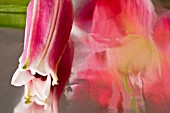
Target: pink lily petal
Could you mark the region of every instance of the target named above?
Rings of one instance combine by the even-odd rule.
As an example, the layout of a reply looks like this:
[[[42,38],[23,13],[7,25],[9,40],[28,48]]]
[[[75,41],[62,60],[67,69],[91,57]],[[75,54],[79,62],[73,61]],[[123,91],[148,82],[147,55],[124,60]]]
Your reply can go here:
[[[35,89],[33,87],[32,81],[31,81],[27,83],[26,82],[24,89],[24,96],[27,98],[29,98],[33,96],[36,96]]]
[[[72,98],[80,104],[80,102],[82,103],[86,103],[89,99],[96,102],[103,107],[107,107],[111,98],[112,94],[112,77],[109,73],[105,71],[101,71],[89,69],[86,70],[83,70],[78,73],[77,78],[76,78],[70,83],[74,85],[72,87],[71,85],[74,94]],[[89,106],[90,108],[90,105]]]
[[[28,7],[28,15],[32,15],[33,16],[28,16],[27,21],[26,33],[25,40],[25,48],[22,55],[20,59],[20,67],[25,68],[23,69],[29,70],[33,73],[38,73],[44,76],[48,75],[52,75],[53,79],[53,85],[58,83],[57,82],[57,74],[56,74],[59,61],[60,57],[61,57],[67,43],[71,29],[72,21],[72,8],[71,1],[69,0],[51,0],[45,1],[45,2],[41,0],[37,1],[35,0],[31,0],[31,1]]]
[[[36,97],[33,97],[31,100],[33,101],[29,104],[25,104],[24,102],[24,98],[23,97],[21,101],[14,110],[14,113],[24,113],[22,112],[27,113],[58,113],[58,103],[57,94],[56,87],[54,87],[54,89],[50,91],[49,98],[47,101],[46,106],[42,106],[44,105],[43,101]]]
[[[27,113],[32,113],[32,111],[29,106],[30,105],[25,105],[23,102],[25,101],[21,101],[14,110],[14,113],[24,113],[22,112]]]
[[[35,78],[32,80],[34,89],[35,89],[36,94],[40,99],[44,100],[48,98],[50,92],[51,84],[51,77],[49,76],[46,77],[48,78],[44,81],[40,80],[42,79],[36,78]]]
[[[120,44],[120,41],[124,36],[125,35],[134,33],[143,35],[145,37],[149,37],[152,32],[152,28],[154,24],[155,20],[155,15],[153,6],[150,0],[133,0],[129,1],[125,0],[117,1],[119,0],[98,0],[98,1],[95,8],[93,19],[93,23],[91,33],[91,37],[90,39],[92,44],[91,44],[95,51],[101,51],[104,49],[116,46]]]
[[[47,101],[46,103],[47,99],[48,98],[42,99],[43,98],[38,95],[43,95],[44,93],[45,92],[41,92],[43,94],[36,94],[40,92],[37,92],[39,91],[39,88],[38,91],[36,91],[36,90],[32,81],[28,82],[30,83],[25,84],[25,88],[24,97],[25,101],[24,99],[25,104],[30,104],[34,102],[39,105],[43,105],[44,107],[47,106]],[[44,89],[42,87],[41,91]]]
[[[145,79],[143,80],[144,84],[143,90],[144,88],[144,93],[145,99],[147,103],[146,106],[147,104],[146,108],[148,109],[148,112],[157,113],[168,113],[169,109],[170,110],[169,106],[170,104],[169,105],[170,99],[170,86],[169,88],[170,82],[170,75],[169,77],[170,71],[169,72],[170,66],[170,62],[165,59],[163,59],[161,65],[161,76],[158,80],[157,78],[155,83],[154,79],[150,79],[150,81],[145,80]],[[156,75],[158,73],[152,73]]]
[[[35,78],[34,75],[33,77],[30,71],[26,71],[18,69],[17,69],[12,78],[11,84],[15,86],[20,86],[24,85],[30,81],[31,80]]]
[[[15,107],[14,113],[24,113],[22,112],[27,113],[54,113],[49,111],[44,110],[44,107],[39,105],[35,103],[33,103],[30,105],[24,105],[26,104],[22,103],[22,100],[16,108]]]
[[[50,100],[52,104],[51,103],[52,113],[58,113],[58,98],[59,100],[57,93],[58,95],[57,88],[54,88],[53,92],[51,96]]]
[[[72,70],[73,73],[77,73],[79,70],[86,69],[87,67],[87,57],[91,54],[91,50],[88,44],[88,37],[89,37],[88,33],[84,30],[83,30],[79,27],[77,25],[73,24],[72,32],[71,37],[72,41],[73,39],[74,45],[74,56]]]
[[[160,16],[160,17],[157,23],[154,28],[154,35],[153,33],[154,40],[157,46],[160,48],[161,52],[163,52],[164,55],[168,55],[169,57],[170,49],[170,12],[168,12],[164,14]]]
[[[107,56],[105,55],[107,55],[105,51],[101,52],[97,52],[88,56],[87,59],[87,64],[89,68],[99,70],[107,70],[108,69],[107,64]]]
[[[46,113],[48,112],[43,109],[43,106],[39,106],[38,104],[34,103],[33,104],[30,108],[32,112],[33,113]],[[47,111],[50,113],[53,113],[49,111]]]
[[[65,85],[69,78],[70,77],[72,64],[74,51],[74,43],[70,40],[66,47],[62,57],[60,61],[57,74],[59,79],[58,83],[59,81],[59,83],[56,87],[55,85],[56,89],[57,94],[56,92],[56,94],[58,99],[59,99],[64,89]]]
[[[75,13],[74,21],[77,26],[86,31],[89,32],[91,27],[92,23],[93,14],[94,10],[97,0],[79,0],[75,1],[73,0],[73,4],[75,9],[74,15]]]
[[[32,96],[34,97],[31,97],[31,101],[34,102],[39,105],[46,107],[47,105],[46,101],[44,100],[42,100],[36,96]],[[42,107],[42,109],[43,109],[43,108]]]
[[[147,104],[146,108],[148,109],[148,112],[159,113],[168,113],[169,109],[170,91],[169,86],[170,84],[169,79],[170,81],[169,73],[170,75],[169,68],[170,70],[169,53],[169,41],[170,33],[169,29],[170,25],[170,19],[169,17],[170,13],[168,12],[160,16],[157,23],[154,28],[154,32],[153,37],[156,44],[160,51],[161,55],[161,66],[160,64],[161,70],[161,77],[157,78],[154,78],[144,77],[143,81],[144,87],[143,85],[144,93]],[[159,74],[154,71],[156,70],[154,70],[147,75],[151,75],[151,74],[155,76]]]

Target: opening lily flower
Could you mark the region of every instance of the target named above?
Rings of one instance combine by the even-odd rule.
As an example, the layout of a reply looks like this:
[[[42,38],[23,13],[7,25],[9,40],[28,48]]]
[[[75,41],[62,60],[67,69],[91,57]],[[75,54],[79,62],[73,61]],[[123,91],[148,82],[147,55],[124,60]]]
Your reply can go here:
[[[150,111],[151,109],[154,111],[153,113],[157,112],[154,107],[149,109],[150,104],[155,105],[154,102],[166,104],[166,98],[170,99],[169,98],[169,87],[168,89],[169,80],[165,80],[169,74],[169,57],[169,21],[168,14],[159,20],[160,21],[156,25],[157,17],[151,0],[98,0],[95,4],[95,9],[93,13],[92,27],[88,25],[89,29],[83,29],[80,25],[80,29],[85,31],[88,35],[88,30],[91,29],[90,36],[86,39],[90,46],[86,51],[91,51],[84,58],[82,67],[79,66],[79,70],[75,73],[76,77],[73,81],[72,89],[73,87],[73,98],[79,99],[81,91],[88,92],[91,99],[96,102],[96,97],[99,101],[97,102],[104,106],[109,108],[111,113],[120,113],[135,112],[137,113]],[[99,82],[108,88],[111,83],[109,80],[105,85],[104,80],[108,78],[112,79],[112,89],[113,93],[114,94],[110,95],[111,90],[109,89],[108,91],[100,90],[100,87],[96,88],[95,86],[99,80],[94,77],[98,76],[103,81]],[[87,86],[95,79],[96,84],[92,86]],[[162,93],[160,95],[158,91],[162,89],[160,88],[163,87]],[[102,95],[108,94],[106,99],[105,96],[101,97],[100,98],[100,94]],[[94,99],[93,96],[97,91],[97,95]],[[73,63],[74,64],[76,63],[78,58],[76,58]],[[79,22],[82,24],[84,18]],[[160,89],[156,90],[157,85]],[[106,77],[103,80],[102,75]],[[90,88],[94,88],[91,92]],[[163,98],[165,94],[167,97]],[[154,88],[154,91],[150,90]],[[159,113],[162,111],[159,109]],[[106,74],[106,72],[110,74]],[[82,82],[78,82],[81,80]],[[78,36],[82,37],[81,35]]]
[[[119,0],[98,0],[94,11],[91,34],[91,39],[90,37],[89,42],[94,53],[98,52],[103,53],[105,52],[107,57],[104,57],[104,61],[105,59],[109,72],[113,75],[118,72],[117,78],[116,75],[114,79],[121,78],[119,82],[120,86],[116,86],[120,88],[120,92],[122,96],[120,100],[122,100],[122,111],[127,112],[126,110],[130,109],[134,112],[138,113],[141,112],[145,112],[146,108],[147,101],[145,99],[150,86],[156,86],[153,84],[157,83],[161,85],[158,81],[163,77],[164,70],[162,65],[166,65],[162,61],[162,55],[164,60],[170,54],[166,51],[169,51],[168,47],[169,33],[169,23],[167,18],[156,26],[156,16],[152,2],[149,0],[133,0],[129,1],[125,0],[117,1]],[[126,92],[130,95],[127,99],[127,95]],[[154,28],[158,26],[162,26],[159,28]],[[165,31],[164,32],[163,27],[166,27]],[[101,58],[97,60],[102,60]]]
[[[152,78],[154,79],[159,78],[160,71],[160,59],[158,50],[152,38],[153,28],[156,19],[156,15],[154,11],[154,8],[150,0],[133,0],[129,1],[125,0],[117,1],[119,0],[99,0],[96,5],[93,18],[93,23],[92,28],[91,39],[90,39],[92,43],[91,46],[95,52],[100,52],[105,51],[107,57],[105,58],[107,63],[108,69],[113,75],[116,71],[119,73],[117,78],[123,78],[118,82],[123,85],[118,86],[125,90],[129,95],[129,103],[127,100],[127,95],[121,90],[122,97],[122,101],[126,104],[126,108],[124,105],[123,108],[124,110],[131,109],[135,112],[138,113],[140,109],[144,110],[144,104],[143,95],[141,94],[143,86],[142,81],[143,78]],[[141,103],[136,101],[138,97],[141,101]],[[138,88],[135,89],[136,85]],[[155,75],[157,72],[159,74]]]
[[[19,66],[13,76],[11,83],[16,86],[20,86],[25,85],[25,99],[26,99],[25,103],[29,103],[33,100],[40,105],[46,105],[50,94],[51,87],[58,84],[58,77],[57,75],[60,63],[65,50],[67,51],[66,49],[70,35],[72,24],[73,18],[72,5],[71,0],[31,0],[28,7],[27,12],[26,28],[25,33],[25,38],[24,49],[22,54],[19,60]],[[35,97],[37,98],[30,98]]]

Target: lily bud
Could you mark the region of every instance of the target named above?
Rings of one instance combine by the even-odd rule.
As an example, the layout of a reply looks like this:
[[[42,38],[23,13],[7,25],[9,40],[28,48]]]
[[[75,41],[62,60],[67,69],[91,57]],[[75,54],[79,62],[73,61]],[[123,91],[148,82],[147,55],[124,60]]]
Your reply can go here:
[[[58,76],[57,78],[58,66],[59,64],[62,56],[67,45],[69,38],[73,20],[72,5],[71,0],[31,0],[28,7],[27,12],[26,28],[25,33],[25,38],[24,49],[22,54],[19,60],[20,63],[18,68],[13,76],[12,81],[11,83],[16,86],[20,86],[25,85],[26,89],[29,88],[27,91],[28,91],[26,95],[28,101],[30,96],[30,92],[34,97],[36,95],[41,101],[46,102],[46,100],[49,96],[51,85],[52,84],[53,86],[57,84]],[[31,89],[35,89],[31,92]],[[30,88],[33,87],[35,88]]]

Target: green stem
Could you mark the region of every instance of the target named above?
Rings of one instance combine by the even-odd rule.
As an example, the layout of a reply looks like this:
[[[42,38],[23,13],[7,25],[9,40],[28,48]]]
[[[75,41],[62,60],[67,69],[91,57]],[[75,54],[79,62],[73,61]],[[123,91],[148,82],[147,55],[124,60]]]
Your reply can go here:
[[[29,2],[29,0],[0,0],[0,27],[5,27],[20,28],[25,28],[26,20],[26,16],[27,6]]]
[[[30,0],[0,0],[0,5],[27,5],[28,4]]]

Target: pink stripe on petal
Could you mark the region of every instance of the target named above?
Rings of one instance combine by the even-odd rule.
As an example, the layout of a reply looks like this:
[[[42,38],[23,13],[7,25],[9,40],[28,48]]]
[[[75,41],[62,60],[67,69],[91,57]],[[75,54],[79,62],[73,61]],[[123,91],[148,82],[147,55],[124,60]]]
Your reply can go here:
[[[27,11],[26,25],[25,32],[25,36],[26,34],[24,44],[24,49],[22,54],[19,60],[19,61],[21,64],[21,66],[23,66],[25,62],[27,55],[26,57],[27,53],[28,46],[29,40],[30,30],[32,21],[29,21],[32,19],[33,11],[33,7],[34,5],[33,0],[31,0],[28,6]]]
[[[54,30],[54,32],[53,37],[46,56],[48,60],[50,68],[54,69],[58,68],[57,67],[56,63],[57,65],[59,58],[60,60],[62,53],[63,55],[63,50],[65,49],[70,36],[70,33],[72,25],[72,10],[71,1],[69,0],[63,0],[60,5],[62,6],[59,10],[59,16],[58,21],[56,27],[57,30]]]
[[[34,87],[33,89],[33,84],[31,80],[30,82],[26,83],[24,89],[24,96],[27,98],[29,98],[33,96],[36,96],[36,93]],[[32,101],[32,100],[31,99],[31,101]]]

